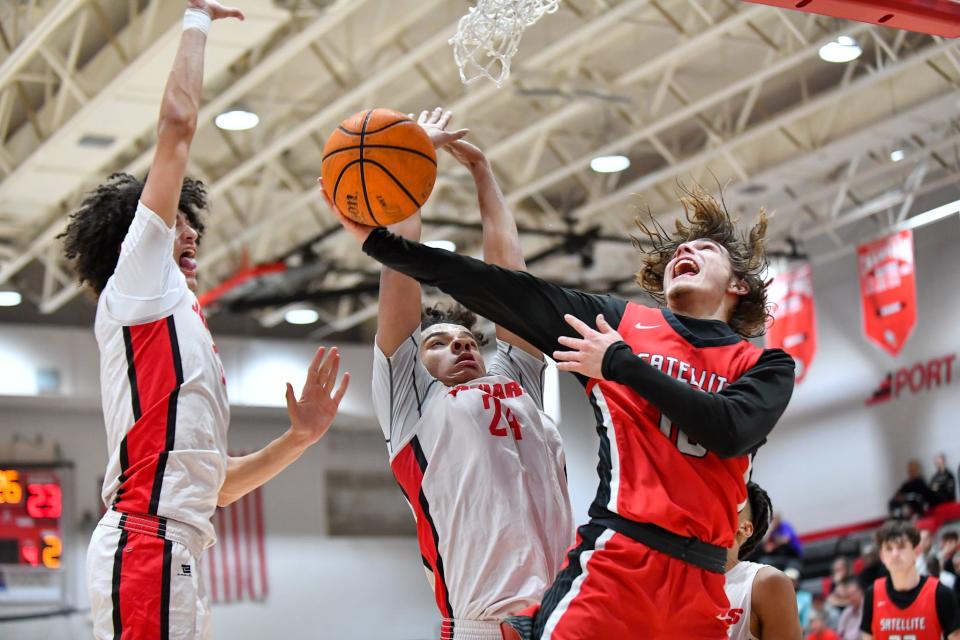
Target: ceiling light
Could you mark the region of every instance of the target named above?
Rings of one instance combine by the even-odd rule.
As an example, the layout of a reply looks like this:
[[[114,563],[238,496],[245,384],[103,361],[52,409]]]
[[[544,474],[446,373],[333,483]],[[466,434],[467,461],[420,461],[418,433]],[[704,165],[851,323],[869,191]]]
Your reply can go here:
[[[823,45],[819,50],[819,55],[822,60],[833,63],[845,63],[857,59],[862,53],[862,49],[853,37],[845,36],[840,36],[836,40]]]
[[[606,156],[599,156],[592,159],[590,165],[592,170],[599,173],[614,173],[622,171],[626,169],[630,166],[630,162],[629,158],[623,155],[608,155]]]
[[[433,248],[442,249],[452,252],[456,252],[456,245],[454,242],[447,240],[432,240],[424,243],[425,245]]]
[[[19,305],[22,301],[22,297],[20,293],[15,291],[0,291],[0,307],[10,307]]]
[[[215,118],[215,125],[224,130],[235,131],[239,131],[251,129],[259,124],[259,118],[256,113],[239,108],[235,108],[220,114]]]
[[[315,309],[300,308],[298,309],[291,309],[286,312],[284,316],[285,321],[290,324],[303,325],[315,323],[318,319],[319,315]]]
[[[891,152],[890,157],[891,161],[896,162],[901,161],[905,156],[905,151],[901,149],[898,149]]]

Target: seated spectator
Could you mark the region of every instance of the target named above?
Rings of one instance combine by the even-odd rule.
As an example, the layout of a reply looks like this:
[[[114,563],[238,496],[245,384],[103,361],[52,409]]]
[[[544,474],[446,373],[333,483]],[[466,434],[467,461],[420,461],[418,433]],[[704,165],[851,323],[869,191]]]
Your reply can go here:
[[[808,625],[813,603],[813,597],[811,593],[805,590],[800,587],[800,571],[794,567],[789,567],[783,572],[793,583],[794,589],[796,592],[798,613],[801,626],[805,629]]]
[[[815,613],[810,617],[809,632],[804,640],[840,640],[839,635],[829,628],[823,614]]]
[[[760,559],[760,563],[769,564],[783,570],[789,567],[794,567],[799,571],[802,546],[794,528],[787,521],[783,520],[781,513],[774,513],[770,526],[770,530],[763,544],[763,555]]]
[[[849,575],[842,583],[842,587],[846,592],[849,604],[841,613],[836,630],[840,640],[861,640],[861,632],[860,628],[863,611],[863,592],[857,578]]]
[[[843,584],[844,580],[852,575],[850,563],[847,558],[840,556],[833,561],[831,569],[831,574],[829,586],[826,590],[826,603],[829,608],[834,609],[839,613],[850,604],[848,597],[847,591]]]
[[[936,560],[935,554],[933,552],[933,537],[930,531],[926,529],[919,529],[920,541],[917,547],[916,569],[920,576],[931,575],[939,572],[939,565],[938,563],[933,566],[934,571],[931,571],[931,559]]]
[[[827,605],[825,596],[821,593],[814,593],[812,596],[811,611],[810,618],[819,615],[824,619],[827,627],[831,629],[835,629],[840,617],[841,610],[831,607]]]
[[[892,518],[910,520],[922,516],[930,505],[932,497],[932,493],[924,478],[919,460],[910,460],[907,466],[907,478],[891,499],[889,503],[890,514]]]
[[[870,586],[874,583],[877,578],[884,577],[889,575],[887,570],[880,560],[878,547],[872,543],[867,543],[862,547],[861,559],[864,566],[858,575],[858,580],[861,590],[865,591]]]
[[[956,577],[956,573],[953,562],[960,540],[960,536],[956,530],[948,530],[942,534],[938,551],[937,556],[940,561],[941,570]]]
[[[929,485],[931,493],[931,506],[956,500],[956,488],[955,477],[948,469],[946,463],[945,454],[941,453],[935,456],[934,460],[936,471],[931,478]]]

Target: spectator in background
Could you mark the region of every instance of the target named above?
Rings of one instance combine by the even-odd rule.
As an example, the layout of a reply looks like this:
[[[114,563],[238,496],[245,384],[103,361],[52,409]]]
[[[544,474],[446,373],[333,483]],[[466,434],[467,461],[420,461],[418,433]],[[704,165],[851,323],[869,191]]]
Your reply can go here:
[[[940,453],[935,456],[934,460],[936,471],[931,478],[929,486],[931,493],[931,506],[955,500],[956,490],[955,476],[948,470],[944,453]]]
[[[931,558],[937,560],[933,553],[933,537],[930,531],[926,529],[919,529],[920,541],[917,547],[918,551],[915,564],[918,573],[922,576],[939,573],[939,564],[934,565],[934,571],[930,570],[930,562]]]
[[[955,577],[957,576],[953,561],[955,555],[960,541],[960,536],[956,530],[950,530],[943,533],[941,537],[939,549],[937,554],[940,564],[942,572],[948,573]]]
[[[907,465],[907,478],[891,499],[889,503],[890,514],[892,518],[909,520],[923,515],[931,503],[932,499],[932,492],[923,477],[922,468],[919,461],[914,459],[909,461]]]
[[[846,557],[840,556],[834,559],[831,569],[831,578],[829,587],[826,592],[826,603],[828,608],[836,610],[838,615],[845,608],[849,605],[849,600],[847,590],[842,582],[852,575],[851,567],[849,561]]]
[[[874,583],[877,578],[884,577],[889,575],[887,570],[880,560],[878,547],[872,543],[867,543],[862,547],[861,557],[863,566],[858,575],[858,580],[861,590],[865,591],[870,586]]]
[[[770,531],[763,545],[764,555],[759,562],[769,564],[783,570],[789,567],[797,568],[798,576],[801,563],[802,545],[792,525],[783,519],[781,513],[775,513],[770,524]]]
[[[835,631],[829,628],[823,615],[815,611],[810,617],[809,633],[804,640],[841,640]]]
[[[863,591],[857,578],[853,576],[849,576],[843,580],[841,586],[846,592],[849,604],[841,613],[836,630],[840,640],[861,640],[861,632],[860,628],[863,611]]]
[[[808,625],[813,606],[813,597],[811,593],[805,590],[800,587],[800,573],[798,569],[794,567],[789,567],[783,572],[787,577],[791,579],[796,594],[798,613],[801,625],[805,630]]]
[[[954,554],[953,559],[952,557],[953,572],[955,576],[960,576],[960,554]],[[954,593],[956,597],[960,600],[960,579],[956,579],[954,585]]]

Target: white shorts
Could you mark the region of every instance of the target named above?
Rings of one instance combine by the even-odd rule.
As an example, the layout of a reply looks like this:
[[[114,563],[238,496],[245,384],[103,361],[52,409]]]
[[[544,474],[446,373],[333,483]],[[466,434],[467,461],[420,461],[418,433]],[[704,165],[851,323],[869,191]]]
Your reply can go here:
[[[109,510],[93,532],[87,555],[87,583],[91,606],[94,636],[98,640],[161,640],[204,640],[209,637],[209,608],[202,579],[198,576],[200,547],[198,533],[187,525],[154,516],[123,514]]]

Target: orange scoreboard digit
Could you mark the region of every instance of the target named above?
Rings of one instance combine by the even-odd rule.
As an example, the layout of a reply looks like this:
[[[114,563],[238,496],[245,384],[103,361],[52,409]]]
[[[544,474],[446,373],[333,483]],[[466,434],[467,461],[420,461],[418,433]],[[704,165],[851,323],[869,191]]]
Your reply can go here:
[[[48,465],[0,465],[0,565],[18,565],[59,569],[61,565],[62,544],[61,529],[61,518],[63,507],[61,477],[58,468]]]

